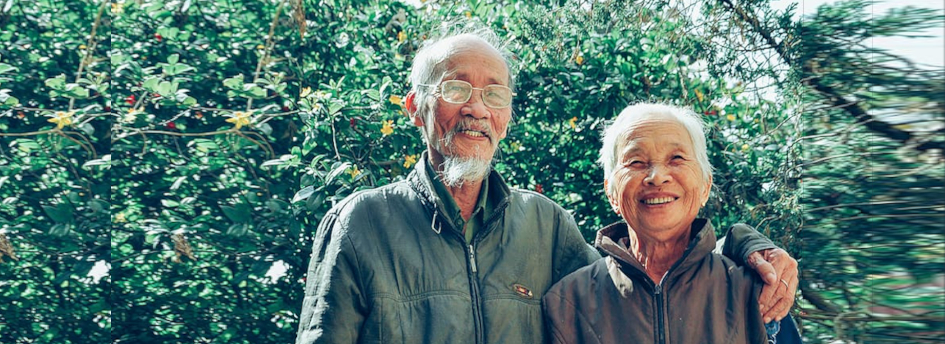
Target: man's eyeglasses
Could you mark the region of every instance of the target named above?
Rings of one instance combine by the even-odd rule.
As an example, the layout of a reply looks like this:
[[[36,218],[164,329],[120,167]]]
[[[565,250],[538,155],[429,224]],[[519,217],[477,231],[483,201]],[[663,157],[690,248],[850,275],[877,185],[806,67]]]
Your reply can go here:
[[[460,80],[447,80],[440,83],[437,91],[432,95],[440,97],[446,102],[454,104],[462,104],[468,102],[471,97],[474,90],[480,90],[483,104],[490,108],[499,109],[509,107],[512,101],[512,97],[516,94],[510,88],[505,86],[496,84],[488,85],[482,88],[476,88],[466,81]],[[437,87],[437,85],[422,84],[419,86],[433,87]]]

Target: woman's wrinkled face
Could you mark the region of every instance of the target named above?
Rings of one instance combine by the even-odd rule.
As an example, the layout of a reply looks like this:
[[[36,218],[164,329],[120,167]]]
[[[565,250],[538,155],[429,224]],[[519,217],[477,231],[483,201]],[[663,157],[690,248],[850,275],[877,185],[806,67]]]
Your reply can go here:
[[[684,126],[672,117],[656,114],[647,116],[630,127],[617,144],[617,163],[606,188],[608,198],[615,211],[620,214],[632,229],[638,233],[654,235],[664,232],[686,231],[696,217],[701,206],[707,201],[711,184],[711,177],[707,181],[696,159],[692,139]]]

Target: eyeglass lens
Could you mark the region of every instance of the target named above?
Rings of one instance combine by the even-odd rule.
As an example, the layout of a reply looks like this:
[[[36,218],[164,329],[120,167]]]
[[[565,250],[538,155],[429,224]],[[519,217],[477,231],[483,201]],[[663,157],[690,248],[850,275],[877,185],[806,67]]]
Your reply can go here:
[[[456,104],[466,103],[472,95],[473,87],[467,82],[460,80],[448,80],[441,83],[441,88],[440,92],[443,99],[448,102]],[[494,85],[488,85],[481,89],[481,96],[484,104],[489,107],[496,108],[503,108],[511,105],[512,95],[511,91],[508,87],[492,84]]]

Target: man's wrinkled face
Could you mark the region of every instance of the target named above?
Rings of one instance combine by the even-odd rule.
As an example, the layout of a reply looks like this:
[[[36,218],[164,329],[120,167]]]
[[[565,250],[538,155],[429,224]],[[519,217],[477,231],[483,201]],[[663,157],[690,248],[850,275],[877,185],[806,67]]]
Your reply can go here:
[[[676,120],[665,115],[650,115],[631,126],[617,144],[617,165],[609,181],[607,195],[613,207],[636,232],[643,234],[687,229],[696,217],[701,206],[708,198],[712,178],[706,180],[696,159],[692,140],[686,128]]]
[[[465,104],[452,104],[438,97],[434,121],[426,126],[431,143],[434,149],[442,155],[461,158],[473,158],[484,161],[491,161],[497,148],[499,141],[506,136],[507,127],[511,117],[511,107],[499,109],[489,108],[483,104],[481,90],[473,90],[473,94]],[[448,73],[443,80],[464,80],[477,89],[493,84],[508,86],[508,70],[503,59],[490,47],[477,47],[481,42],[473,41],[461,48],[447,62]],[[465,43],[461,41],[456,44]]]
[[[447,72],[443,80],[462,80],[472,85],[473,89],[468,101],[461,104],[450,103],[437,96],[432,96],[428,99],[416,99],[417,102],[426,101],[435,102],[433,119],[428,116],[414,116],[415,124],[424,128],[428,141],[428,145],[432,160],[444,174],[447,184],[458,185],[463,181],[482,180],[491,169],[491,162],[496,152],[500,140],[505,138],[511,115],[511,107],[493,108],[487,106],[483,103],[482,88],[489,85],[509,86],[509,71],[504,60],[496,50],[480,40],[461,38],[452,43],[453,52],[445,63]]]

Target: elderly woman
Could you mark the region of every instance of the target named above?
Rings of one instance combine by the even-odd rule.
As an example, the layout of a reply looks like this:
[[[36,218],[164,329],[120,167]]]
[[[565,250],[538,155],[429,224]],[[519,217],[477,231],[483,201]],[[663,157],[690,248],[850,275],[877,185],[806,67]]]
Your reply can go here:
[[[729,259],[713,252],[716,242],[715,231],[707,219],[697,218],[698,212],[708,199],[712,183],[712,169],[708,161],[702,121],[695,113],[678,107],[650,104],[639,104],[626,107],[604,134],[600,158],[606,177],[604,188],[613,210],[625,220],[602,229],[597,233],[596,246],[605,253],[604,258],[567,276],[552,287],[543,299],[546,328],[555,343],[766,343],[766,332],[757,303],[762,283],[750,269],[738,267]],[[754,230],[744,225],[736,225],[730,231]]]

